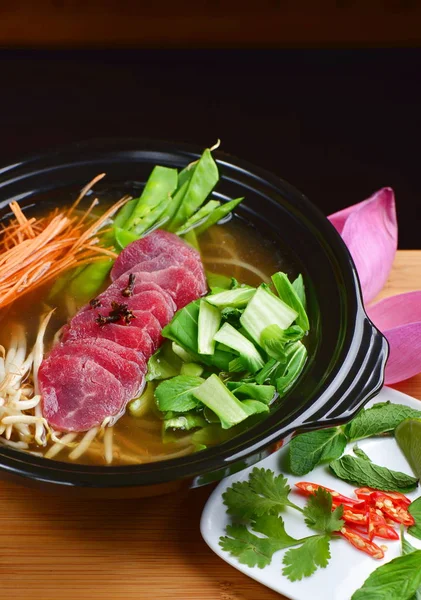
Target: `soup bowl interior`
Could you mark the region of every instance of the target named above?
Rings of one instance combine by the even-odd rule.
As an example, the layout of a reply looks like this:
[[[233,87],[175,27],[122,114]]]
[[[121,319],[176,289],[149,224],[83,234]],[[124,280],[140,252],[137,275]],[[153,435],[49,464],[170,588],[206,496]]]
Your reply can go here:
[[[256,462],[290,439],[295,432],[339,424],[347,421],[381,388],[388,344],[368,319],[363,308],[357,275],[351,258],[339,235],[324,216],[297,190],[277,177],[217,150],[215,154],[220,172],[220,181],[214,194],[218,199],[228,200],[242,196],[246,199],[236,210],[237,214],[284,249],[291,261],[304,276],[311,330],[308,342],[309,359],[300,378],[282,401],[275,402],[269,415],[246,431],[219,445],[184,457],[147,464],[124,466],[89,466],[45,459],[4,447],[0,448],[0,471],[23,480],[65,487],[74,487],[126,495],[152,494],[170,490],[175,482],[196,486],[211,482]],[[105,172],[107,192],[138,194],[155,164],[180,168],[196,159],[200,152],[184,145],[140,140],[100,140],[81,144],[43,156],[29,159],[0,169],[0,208],[3,218],[9,217],[8,203],[17,199],[23,207],[41,204],[43,209],[58,202],[69,203],[80,188],[98,173]]]

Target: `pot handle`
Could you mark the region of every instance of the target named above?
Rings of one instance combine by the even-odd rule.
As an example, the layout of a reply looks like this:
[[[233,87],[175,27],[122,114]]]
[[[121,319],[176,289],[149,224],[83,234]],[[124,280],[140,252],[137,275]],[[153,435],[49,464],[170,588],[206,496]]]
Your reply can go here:
[[[389,346],[387,340],[368,318],[363,310],[363,318],[357,318],[356,326],[358,330],[347,356],[341,366],[345,376],[336,378],[332,384],[322,393],[313,409],[311,416],[299,426],[299,431],[310,429],[340,425],[352,419],[363,407],[368,401],[379,393],[384,383],[385,368],[389,352]],[[346,369],[345,364],[349,363]]]

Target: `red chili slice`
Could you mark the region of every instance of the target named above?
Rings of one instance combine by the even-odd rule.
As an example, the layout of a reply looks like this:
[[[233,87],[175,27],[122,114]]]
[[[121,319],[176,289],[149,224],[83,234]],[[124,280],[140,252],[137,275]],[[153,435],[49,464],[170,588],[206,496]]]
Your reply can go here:
[[[396,501],[386,494],[379,492],[373,492],[370,497],[370,504],[377,509],[380,509],[384,516],[397,523],[401,523],[408,527],[414,525],[415,521],[411,514],[406,509],[402,507],[398,500]]]
[[[361,526],[365,526],[365,530],[367,530],[368,522],[368,512],[367,508],[362,509],[358,509],[354,507],[346,506],[348,505],[342,504],[343,508],[344,508],[342,517],[344,521]]]
[[[405,508],[406,508],[411,504],[411,500],[401,493],[397,492],[386,492],[388,493],[383,493],[399,503]],[[362,500],[369,500],[372,493],[378,492],[379,491],[372,488],[367,487],[363,487],[355,490],[356,496]]]
[[[347,526],[343,526],[340,531],[339,534],[346,539],[357,549],[377,559],[382,559],[384,556],[384,552],[382,548],[378,546],[373,542],[366,538],[362,536],[354,530]]]
[[[309,495],[314,495],[318,489],[322,489],[328,492],[332,495],[334,505],[345,504],[349,506],[353,506],[362,502],[342,495],[336,491],[321,485],[308,482],[300,482],[295,484],[304,494]]]
[[[386,520],[380,510],[370,507],[368,517],[368,531],[369,539],[371,540],[375,537],[379,537],[385,539],[395,540],[399,539],[399,535],[393,527],[386,522]],[[380,514],[377,512],[379,510]]]
[[[398,492],[387,492],[386,496],[387,495],[405,508],[406,508],[411,504],[411,500],[405,496],[405,495]]]

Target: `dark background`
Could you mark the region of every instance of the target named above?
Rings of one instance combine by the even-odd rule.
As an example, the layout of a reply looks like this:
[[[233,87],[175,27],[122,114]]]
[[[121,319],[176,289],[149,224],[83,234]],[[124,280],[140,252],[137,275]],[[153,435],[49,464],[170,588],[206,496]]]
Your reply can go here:
[[[421,133],[421,49],[226,49],[195,49],[187,50],[174,49],[160,50],[0,50],[0,164],[5,164],[25,155],[70,142],[94,137],[141,136],[194,143],[201,147],[212,145],[220,137],[223,150],[271,170],[299,188],[327,214],[364,199],[381,186],[392,186],[396,193],[399,219],[401,248],[420,248],[421,209],[419,176]]]

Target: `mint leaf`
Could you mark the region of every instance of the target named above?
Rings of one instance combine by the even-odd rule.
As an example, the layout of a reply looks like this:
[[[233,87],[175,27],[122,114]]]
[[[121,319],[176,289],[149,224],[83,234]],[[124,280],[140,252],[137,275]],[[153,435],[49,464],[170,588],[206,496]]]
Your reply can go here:
[[[346,455],[341,458],[336,460],[330,464],[330,468],[335,475],[339,478],[359,487],[366,486],[379,490],[386,491],[393,491],[408,492],[414,490],[418,484],[418,480],[413,477],[406,474],[385,468],[360,458],[356,458],[349,455]]]
[[[159,384],[155,390],[155,396],[158,407],[161,411],[185,412],[197,407],[200,403],[198,399],[193,395],[194,390],[200,386],[204,381],[204,378],[181,375],[166,380]]]
[[[341,518],[343,513],[343,506],[338,506],[332,513],[332,494],[319,487],[315,494],[309,498],[303,512],[305,519],[305,523],[310,527],[324,533],[330,533],[340,530],[344,524],[344,522]]]
[[[367,578],[362,587],[353,594],[351,600],[411,600],[416,593],[421,584],[421,549],[394,559],[388,563],[383,565],[378,568]]]
[[[421,540],[421,496],[414,501],[410,505],[408,508],[408,512],[412,515],[415,520],[415,525],[408,528],[408,533],[416,538]]]
[[[289,445],[289,451],[290,469],[293,474],[300,476],[307,474],[319,464],[323,462],[329,462],[340,457],[343,453],[347,443],[347,439],[340,428],[330,428],[301,434],[292,439]]]
[[[405,419],[421,417],[421,412],[405,405],[396,404],[386,403],[379,403],[368,409],[363,410],[346,426],[344,431],[350,442],[351,441],[391,432]]]
[[[356,445],[353,447],[353,451],[355,455],[359,458],[372,462],[371,460],[365,452],[360,448]]]
[[[282,573],[291,581],[298,581],[305,577],[311,576],[316,571],[318,567],[325,568],[328,564],[330,557],[329,536],[312,536],[305,541],[302,546],[288,550],[285,554],[283,561],[284,566]]]
[[[220,537],[219,544],[223,550],[238,558],[239,562],[250,567],[257,567],[262,568],[270,564],[273,554],[284,547],[281,541],[268,538],[260,538],[251,533],[244,525],[235,524],[233,525],[228,525],[226,529],[228,536],[224,536]]]

